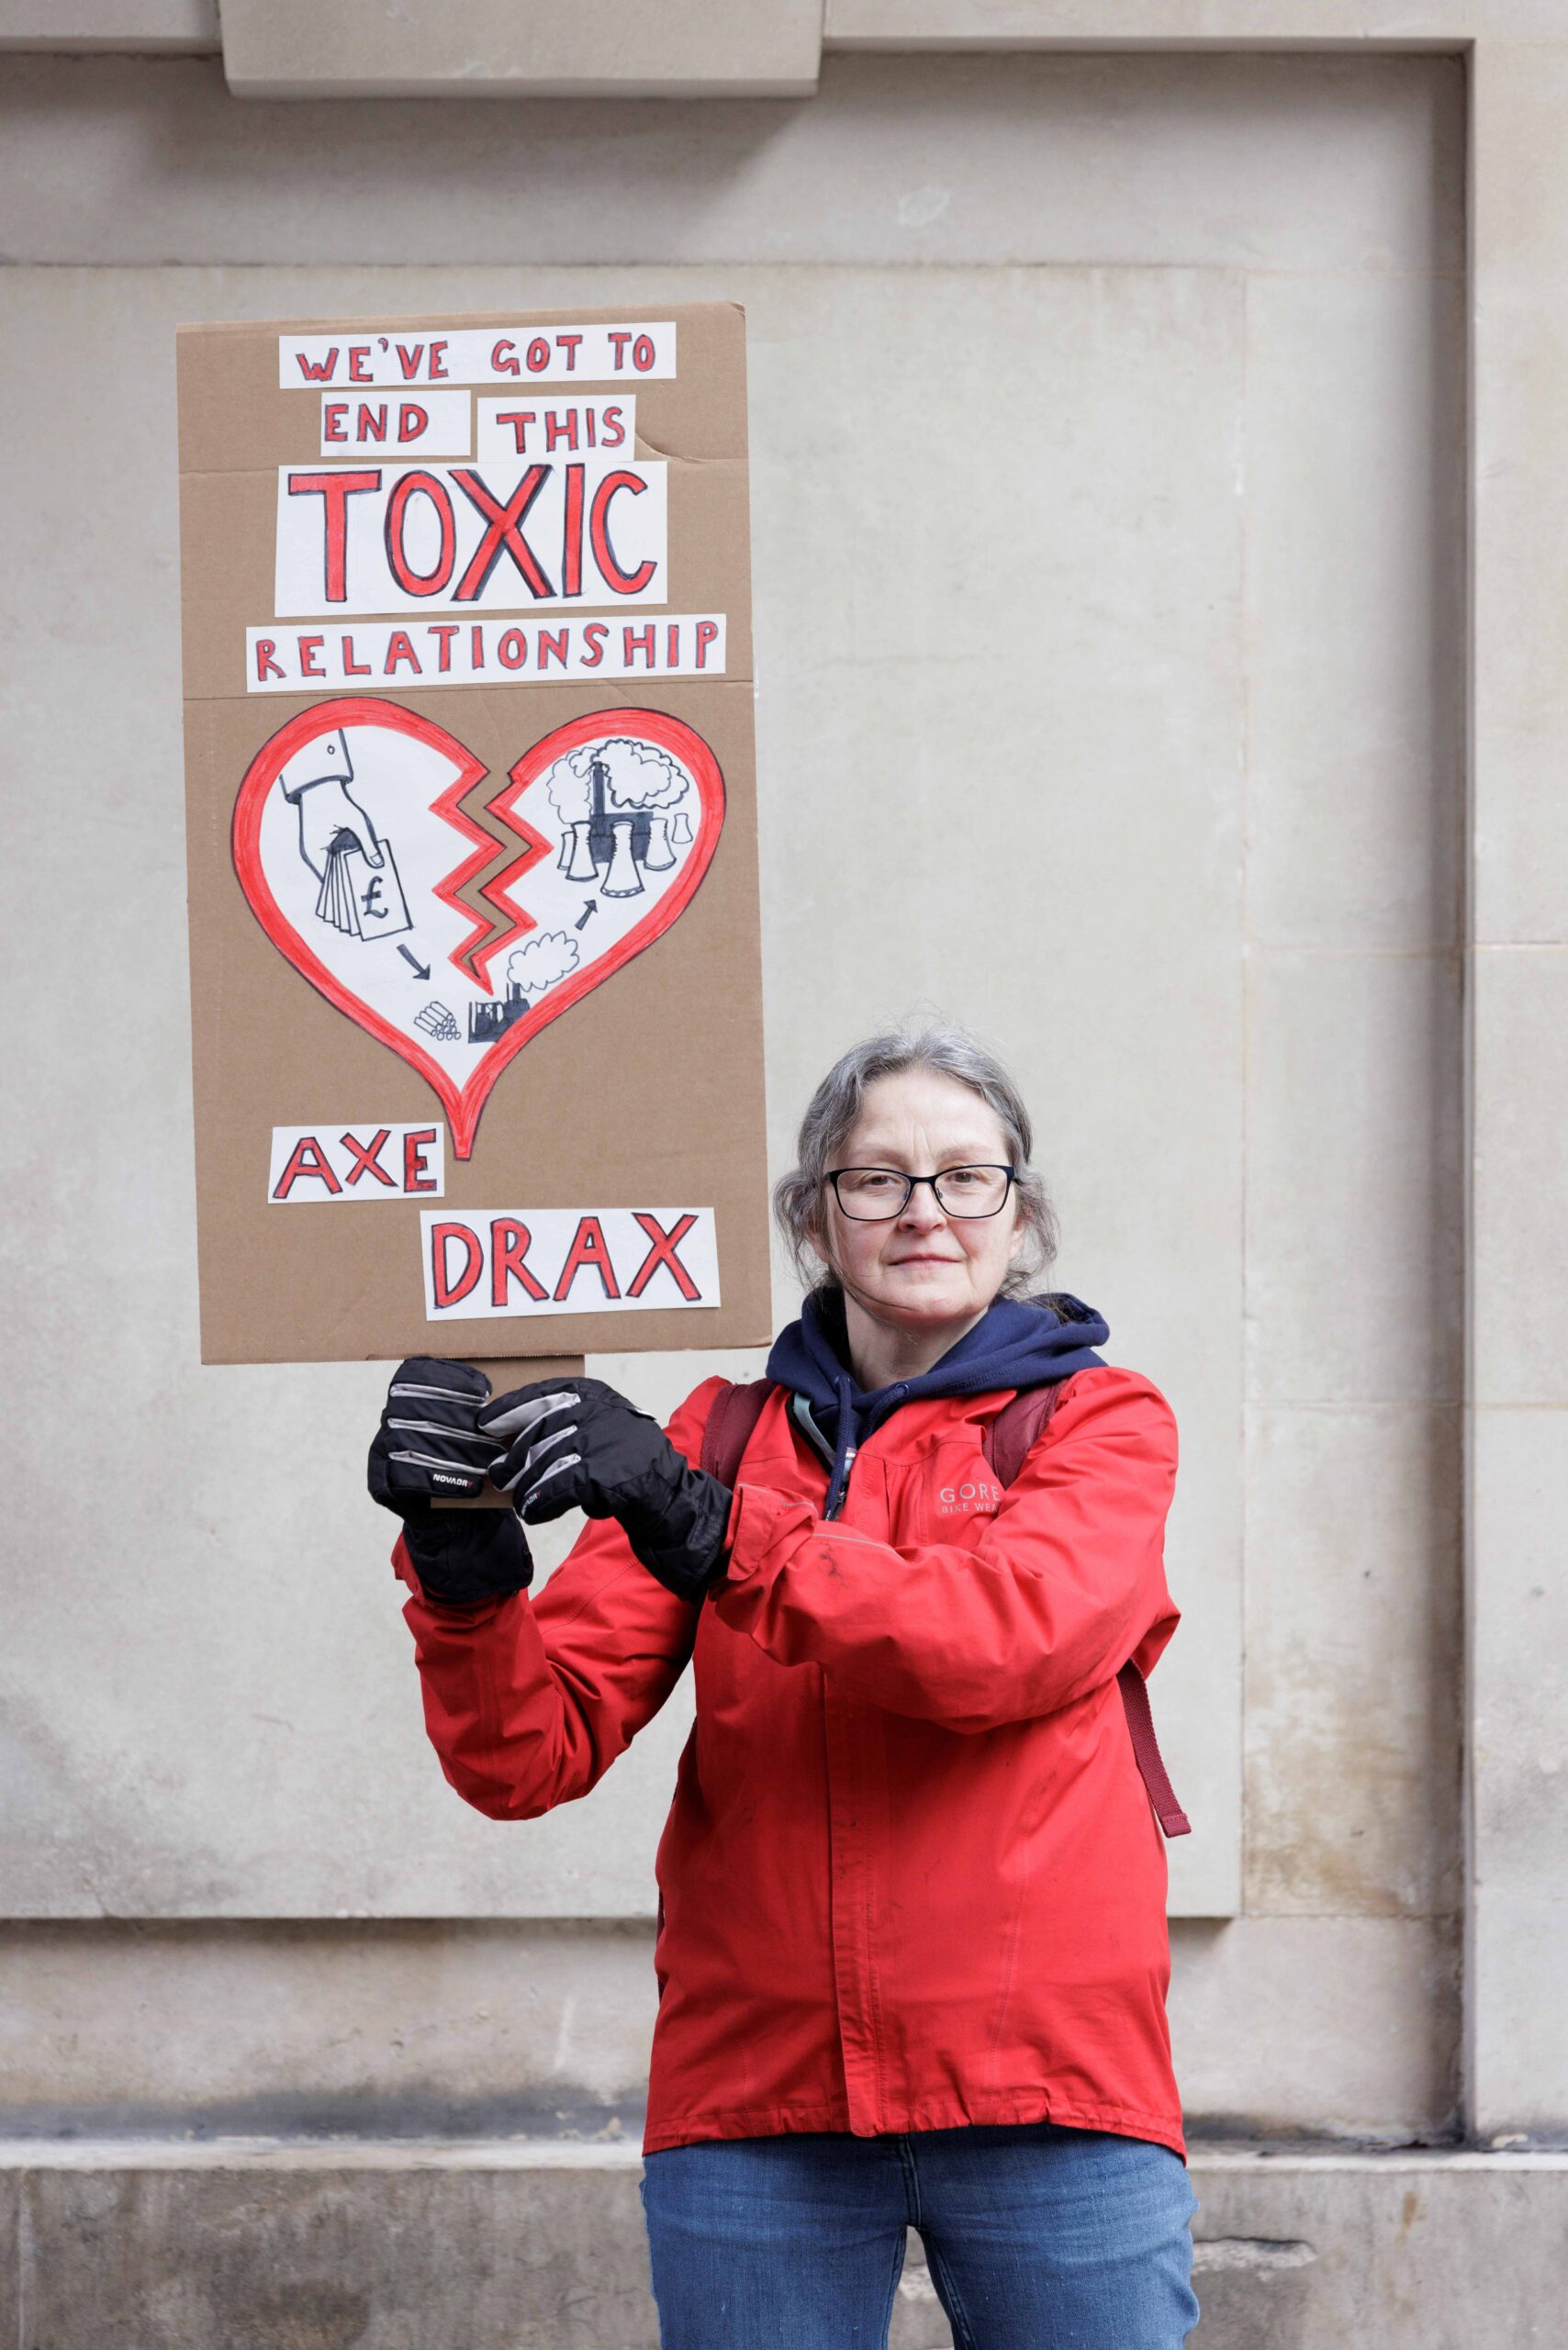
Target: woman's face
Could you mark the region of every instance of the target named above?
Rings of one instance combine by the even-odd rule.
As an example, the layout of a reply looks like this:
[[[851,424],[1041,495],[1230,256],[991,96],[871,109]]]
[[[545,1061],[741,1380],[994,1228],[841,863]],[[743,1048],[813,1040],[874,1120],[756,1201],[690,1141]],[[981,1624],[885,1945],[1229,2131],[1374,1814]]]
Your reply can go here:
[[[1014,1188],[999,1214],[984,1218],[961,1218],[945,1213],[929,1184],[916,1186],[898,1217],[879,1222],[857,1221],[842,1214],[830,1185],[824,1184],[817,1241],[847,1293],[876,1319],[906,1327],[978,1318],[995,1298],[1023,1242]],[[867,1088],[858,1121],[834,1160],[837,1167],[878,1167],[925,1176],[965,1164],[1011,1165],[1013,1157],[1001,1119],[982,1098],[958,1080],[932,1070],[913,1069],[879,1079]]]

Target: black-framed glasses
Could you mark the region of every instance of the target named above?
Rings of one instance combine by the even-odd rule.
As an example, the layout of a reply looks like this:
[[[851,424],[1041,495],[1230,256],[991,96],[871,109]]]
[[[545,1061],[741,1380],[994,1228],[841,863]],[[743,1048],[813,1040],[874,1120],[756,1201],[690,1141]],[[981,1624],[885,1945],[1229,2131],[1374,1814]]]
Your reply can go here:
[[[930,1184],[938,1204],[946,1214],[959,1219],[995,1216],[1005,1204],[1017,1172],[1011,1166],[965,1164],[944,1169],[932,1175],[913,1176],[901,1170],[872,1167],[825,1170],[843,1214],[856,1221],[889,1221],[902,1214],[917,1184]]]

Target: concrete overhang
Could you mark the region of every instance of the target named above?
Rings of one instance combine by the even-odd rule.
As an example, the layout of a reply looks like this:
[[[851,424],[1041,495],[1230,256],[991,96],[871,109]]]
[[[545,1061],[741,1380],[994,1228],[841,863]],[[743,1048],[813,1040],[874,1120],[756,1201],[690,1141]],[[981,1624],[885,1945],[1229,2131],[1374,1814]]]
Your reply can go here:
[[[811,95],[817,86],[822,44],[822,0],[221,0],[222,45],[227,83],[237,96],[263,98]]]

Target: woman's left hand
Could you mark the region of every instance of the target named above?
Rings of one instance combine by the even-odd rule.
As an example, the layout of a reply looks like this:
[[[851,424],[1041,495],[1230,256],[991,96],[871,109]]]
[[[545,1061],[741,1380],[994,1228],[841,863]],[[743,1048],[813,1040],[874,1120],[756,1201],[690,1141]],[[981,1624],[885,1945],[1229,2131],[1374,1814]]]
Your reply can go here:
[[[549,1520],[576,1506],[592,1517],[616,1516],[641,1562],[678,1596],[697,1600],[723,1577],[728,1561],[724,1539],[733,1497],[727,1486],[689,1464],[654,1420],[605,1382],[584,1378],[547,1380],[520,1388],[486,1403],[476,1416],[477,1429],[494,1439],[501,1455],[489,1465],[491,1483],[513,1495],[518,1513],[528,1524]]]

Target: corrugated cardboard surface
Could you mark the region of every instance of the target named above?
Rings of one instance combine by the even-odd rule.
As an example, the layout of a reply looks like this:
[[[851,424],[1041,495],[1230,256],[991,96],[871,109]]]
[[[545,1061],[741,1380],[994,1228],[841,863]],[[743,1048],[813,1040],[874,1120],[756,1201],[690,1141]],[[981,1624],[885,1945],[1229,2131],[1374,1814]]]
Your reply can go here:
[[[230,842],[235,797],[251,759],[289,718],[334,695],[245,694],[245,631],[272,620],[276,464],[319,461],[320,388],[277,388],[278,334],[343,330],[343,319],[183,328],[179,339],[183,588],[190,932],[203,1360],[395,1359],[410,1352],[566,1359],[586,1351],[756,1345],[769,1336],[745,441],[744,316],[735,307],[665,306],[678,328],[678,375],[635,385],[638,454],[669,459],[669,604],[630,608],[639,626],[664,610],[728,616],[724,677],[406,688],[384,696],[457,735],[490,770],[473,800],[493,796],[521,753],[569,718],[633,707],[669,711],[709,743],[723,772],[726,816],[711,865],[679,918],[528,1042],[497,1078],[467,1161],[447,1149],[444,1207],[712,1206],[716,1213],[722,1297],[720,1307],[434,1325],[423,1314],[418,1200],[270,1205],[265,1188],[272,1126],[333,1119],[358,1125],[443,1118],[434,1093],[420,1074],[319,994],[264,933],[236,879]],[[622,311],[356,319],[355,332],[633,320]]]

